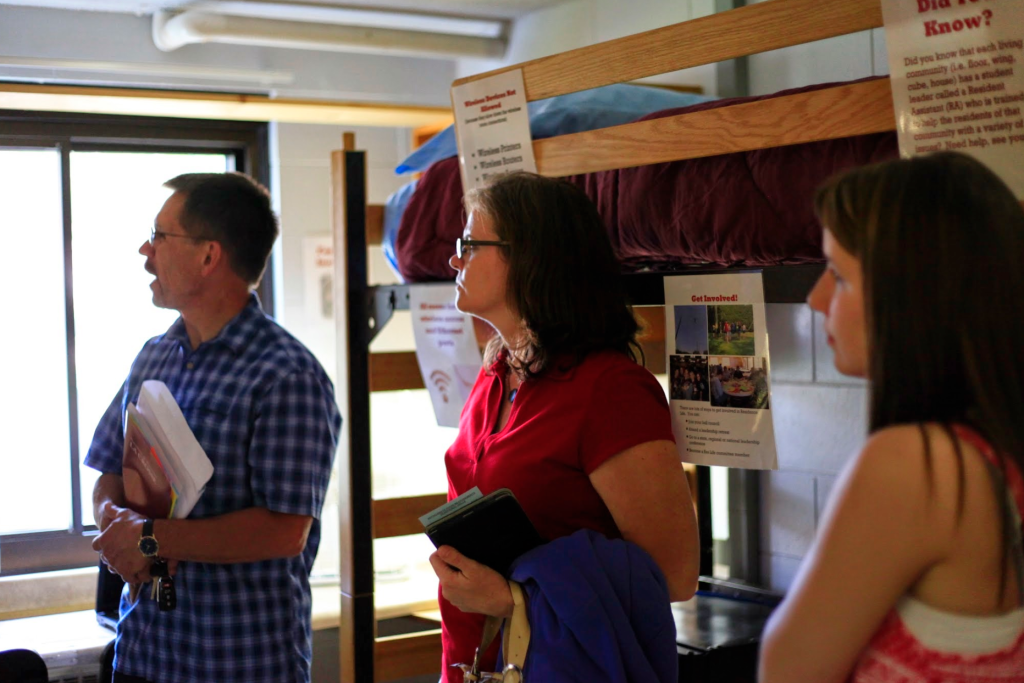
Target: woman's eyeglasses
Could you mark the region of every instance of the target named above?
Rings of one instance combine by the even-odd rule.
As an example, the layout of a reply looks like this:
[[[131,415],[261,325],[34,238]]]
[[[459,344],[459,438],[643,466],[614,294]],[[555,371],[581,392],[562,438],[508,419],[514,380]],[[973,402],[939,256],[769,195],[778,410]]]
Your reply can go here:
[[[462,238],[456,239],[456,256],[460,259],[464,258],[467,252],[479,246],[499,246],[506,247],[511,244],[507,241],[485,240],[478,240]]]

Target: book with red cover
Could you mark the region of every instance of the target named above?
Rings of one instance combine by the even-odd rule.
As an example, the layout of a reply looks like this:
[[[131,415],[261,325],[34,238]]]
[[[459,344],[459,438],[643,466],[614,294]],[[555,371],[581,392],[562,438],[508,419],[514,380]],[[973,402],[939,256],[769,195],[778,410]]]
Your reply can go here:
[[[144,428],[134,407],[130,405],[127,418],[122,465],[122,474],[125,493],[128,506],[137,512],[153,519],[169,518],[173,513],[177,497],[177,493],[161,459],[156,443]]]

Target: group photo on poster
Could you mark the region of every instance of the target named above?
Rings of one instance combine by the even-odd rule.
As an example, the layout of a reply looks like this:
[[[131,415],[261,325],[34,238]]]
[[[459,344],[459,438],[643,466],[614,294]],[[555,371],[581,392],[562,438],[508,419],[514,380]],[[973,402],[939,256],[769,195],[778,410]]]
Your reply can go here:
[[[745,409],[769,409],[769,402],[767,358],[755,359],[755,326],[753,305],[725,305],[721,306],[683,305],[673,307],[675,326],[675,353],[671,355],[669,363],[670,399],[708,403],[712,406]]]
[[[764,409],[770,408],[769,402],[767,359],[761,358],[759,364],[754,357],[725,357],[713,356],[708,359],[711,392],[710,401],[712,406],[721,407]]]
[[[748,468],[773,469],[777,467],[771,406],[770,362],[762,280],[759,273],[732,273],[668,277],[664,278],[665,296],[666,362],[673,427],[682,460],[698,464]]]
[[[708,356],[672,355],[670,359],[670,399],[675,400],[708,402],[710,397],[709,391]]]
[[[755,355],[755,335],[753,305],[748,305],[707,306],[707,330],[708,340],[707,345],[711,355],[751,356]]]

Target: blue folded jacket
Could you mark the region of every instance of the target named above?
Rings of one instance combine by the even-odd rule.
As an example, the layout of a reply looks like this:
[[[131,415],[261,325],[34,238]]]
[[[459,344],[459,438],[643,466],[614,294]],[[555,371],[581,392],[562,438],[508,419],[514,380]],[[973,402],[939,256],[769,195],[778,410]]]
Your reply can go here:
[[[611,540],[594,531],[582,530],[569,536],[554,540],[523,555],[513,565],[510,578],[522,585],[528,596],[528,611],[531,633],[524,669],[527,680],[559,683],[600,681],[610,683],[676,683],[678,679],[678,659],[675,628],[666,580],[654,560],[637,545],[623,540]]]

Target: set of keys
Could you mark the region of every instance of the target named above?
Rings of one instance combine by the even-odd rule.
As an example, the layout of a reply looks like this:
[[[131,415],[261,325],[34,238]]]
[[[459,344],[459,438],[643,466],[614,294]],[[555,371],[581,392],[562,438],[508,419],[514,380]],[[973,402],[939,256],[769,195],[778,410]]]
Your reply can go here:
[[[150,597],[157,602],[160,611],[173,611],[176,606],[176,591],[173,577],[170,576],[167,561],[156,559],[150,567],[150,573],[152,577]]]

